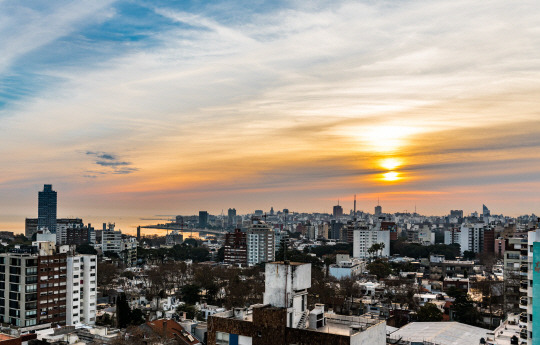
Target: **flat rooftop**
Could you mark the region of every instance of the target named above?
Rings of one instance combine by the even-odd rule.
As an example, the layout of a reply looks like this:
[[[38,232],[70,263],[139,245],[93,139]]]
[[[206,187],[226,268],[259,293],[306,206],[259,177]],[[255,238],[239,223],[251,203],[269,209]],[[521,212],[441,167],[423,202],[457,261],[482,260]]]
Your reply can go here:
[[[411,322],[390,335],[392,339],[397,339],[401,338],[406,341],[416,341],[420,342],[425,341],[434,343],[440,345],[478,345],[481,338],[487,339],[490,330],[472,326],[457,322]]]

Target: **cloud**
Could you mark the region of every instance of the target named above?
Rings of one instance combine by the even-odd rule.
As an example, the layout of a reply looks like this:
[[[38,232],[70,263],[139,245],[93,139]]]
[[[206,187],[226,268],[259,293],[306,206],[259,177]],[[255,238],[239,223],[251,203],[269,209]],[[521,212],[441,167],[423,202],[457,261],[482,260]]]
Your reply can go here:
[[[132,163],[124,161],[117,160],[117,155],[103,152],[90,151],[86,151],[86,155],[92,156],[97,158],[94,163],[99,166],[112,169],[108,171],[109,173],[116,174],[129,174],[138,171],[138,168],[131,167]],[[101,171],[100,174],[106,174],[107,172]],[[98,177],[96,176],[90,176],[93,177]]]

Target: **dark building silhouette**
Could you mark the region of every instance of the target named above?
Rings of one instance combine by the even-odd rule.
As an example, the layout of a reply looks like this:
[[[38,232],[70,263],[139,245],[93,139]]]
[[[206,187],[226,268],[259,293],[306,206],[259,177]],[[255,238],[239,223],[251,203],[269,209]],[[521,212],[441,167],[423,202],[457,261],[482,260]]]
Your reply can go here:
[[[343,216],[343,209],[339,204],[333,207],[333,215],[335,218],[338,217]]]
[[[206,228],[208,224],[208,212],[206,211],[200,211],[199,214],[199,227],[202,228]]]
[[[236,224],[236,209],[232,208],[229,208],[228,211],[228,226],[231,227],[235,226]]]
[[[38,227],[38,219],[36,218],[26,218],[25,221],[25,236],[29,239],[31,239],[34,234],[37,233]]]
[[[38,228],[45,227],[52,233],[56,233],[57,223],[57,192],[52,190],[52,185],[48,184],[44,184],[44,190],[38,193]]]

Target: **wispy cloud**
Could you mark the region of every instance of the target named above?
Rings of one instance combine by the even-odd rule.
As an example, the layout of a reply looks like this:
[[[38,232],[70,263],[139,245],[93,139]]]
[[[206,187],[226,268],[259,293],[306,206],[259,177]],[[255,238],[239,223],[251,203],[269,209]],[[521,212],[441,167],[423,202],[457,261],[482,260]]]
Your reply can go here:
[[[87,151],[86,155],[95,157],[96,159],[94,163],[99,166],[112,169],[109,172],[113,174],[129,174],[138,171],[138,169],[132,166],[132,162],[122,161],[117,159],[117,155],[103,152]],[[107,171],[101,171],[102,174],[106,174]],[[98,177],[94,175],[90,175],[90,177]],[[88,176],[87,174],[83,176]]]

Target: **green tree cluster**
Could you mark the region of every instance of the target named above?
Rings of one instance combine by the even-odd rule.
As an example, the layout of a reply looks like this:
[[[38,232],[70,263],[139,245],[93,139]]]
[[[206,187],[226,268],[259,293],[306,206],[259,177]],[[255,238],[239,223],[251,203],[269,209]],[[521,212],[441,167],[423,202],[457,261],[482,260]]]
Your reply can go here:
[[[450,260],[454,259],[458,256],[460,256],[460,248],[459,244],[452,244],[448,245],[442,244],[437,244],[425,246],[417,243],[410,243],[403,239],[399,239],[395,241],[391,241],[390,251],[392,255],[397,254],[401,256],[405,256],[415,258],[429,258],[430,254],[435,254],[444,255],[446,259]]]
[[[420,307],[417,313],[417,320],[423,322],[425,322],[442,321],[443,317],[443,313],[440,310],[435,304],[431,303],[426,303],[424,306]]]
[[[371,275],[376,275],[378,279],[380,279],[388,277],[392,272],[391,266],[388,262],[378,259],[366,265],[366,267]]]

